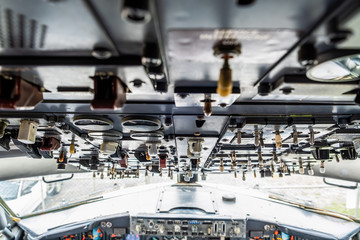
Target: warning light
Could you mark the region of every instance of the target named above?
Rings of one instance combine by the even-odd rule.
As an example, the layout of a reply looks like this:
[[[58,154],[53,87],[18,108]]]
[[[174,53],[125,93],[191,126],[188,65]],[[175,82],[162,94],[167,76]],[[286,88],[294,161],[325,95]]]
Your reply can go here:
[[[64,160],[64,155],[65,157],[64,151],[61,151],[60,155],[59,156],[59,160],[58,160],[61,164]]]

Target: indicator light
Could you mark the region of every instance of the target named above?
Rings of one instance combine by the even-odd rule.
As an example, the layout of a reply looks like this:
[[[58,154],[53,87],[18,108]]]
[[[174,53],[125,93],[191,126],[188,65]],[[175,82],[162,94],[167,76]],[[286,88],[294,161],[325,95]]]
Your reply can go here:
[[[146,151],[145,155],[146,153],[146,160],[148,160],[148,162],[151,158],[151,156],[150,156],[148,151]]]
[[[62,149],[62,151],[60,153],[59,157],[58,162],[61,163],[64,161],[65,153]]]

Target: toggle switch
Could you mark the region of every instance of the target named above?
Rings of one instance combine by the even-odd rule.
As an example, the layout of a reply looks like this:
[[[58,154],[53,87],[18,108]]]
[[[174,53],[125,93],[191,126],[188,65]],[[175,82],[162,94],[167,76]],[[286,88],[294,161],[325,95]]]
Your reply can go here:
[[[37,131],[38,123],[34,121],[30,120],[21,120],[20,122],[20,126],[17,140],[25,144],[34,144],[36,139],[36,135]]]
[[[257,153],[258,155],[259,168],[261,171],[264,167],[264,163],[261,151],[259,150]]]
[[[282,138],[280,134],[280,131],[275,131],[275,142],[276,148],[281,149],[282,145]]]
[[[242,136],[241,129],[239,129],[238,128],[236,137],[237,139],[237,144],[241,144]]]
[[[295,127],[293,130],[292,136],[293,138],[293,144],[297,145],[298,143],[298,133]]]
[[[204,115],[204,116],[208,117],[212,115],[212,103],[216,101],[211,99],[211,94],[205,94],[204,99],[204,100],[199,101],[204,103],[203,111]]]
[[[220,161],[219,171],[222,172],[224,171],[224,164],[223,159],[221,156]]]

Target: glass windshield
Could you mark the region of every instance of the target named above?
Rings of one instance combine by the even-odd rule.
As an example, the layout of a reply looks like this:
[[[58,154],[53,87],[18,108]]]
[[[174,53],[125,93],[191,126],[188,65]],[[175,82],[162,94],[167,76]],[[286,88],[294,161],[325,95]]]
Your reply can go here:
[[[83,173],[74,174],[73,178],[66,180],[49,183],[45,183],[41,177],[35,178],[27,178],[5,181],[0,181],[0,195],[13,212],[18,216],[22,216],[39,213],[53,209],[65,207],[75,203],[92,199],[101,196],[106,193],[114,192],[123,189],[148,184],[164,182],[176,182],[169,178],[156,175],[147,177],[141,176],[137,178],[129,176],[122,179],[111,179],[106,176],[102,179],[100,173],[98,174],[91,172]],[[61,179],[61,175],[46,176],[45,181],[48,179]]]
[[[18,194],[20,183],[19,181],[2,181],[4,182],[0,182],[0,196],[1,196],[3,200],[8,201],[16,199],[18,196]]]
[[[125,175],[122,179],[117,178],[113,179],[105,175],[90,172],[75,174],[73,179],[51,183],[46,183],[40,178],[26,178],[0,182],[0,195],[17,216],[22,216],[47,211],[52,209],[64,207],[76,202],[90,200],[108,193],[117,191],[126,188],[148,184],[165,183],[163,182],[176,183],[176,176],[172,180],[166,175],[160,176],[157,174],[152,175],[150,172],[148,176],[140,173],[139,177],[129,176]],[[206,183],[227,185],[239,190],[252,190],[250,192],[254,192],[265,193],[265,196],[274,196],[281,199],[309,206],[333,211],[356,217],[358,217],[358,208],[356,203],[359,203],[359,189],[347,189],[329,185],[324,183],[322,178],[313,176],[303,175],[295,175],[284,177],[262,178],[251,173],[246,173],[246,181],[242,181],[242,175],[235,179],[233,174],[206,174],[206,181],[199,178],[199,184]],[[62,177],[58,175],[54,178]]]
[[[206,182],[214,183],[217,184],[221,178],[221,182],[231,185],[235,185],[244,190],[249,190],[249,189],[263,193],[271,197],[312,207],[336,212],[358,218],[359,214],[358,210],[359,206],[360,188],[352,189],[342,188],[324,183],[323,178],[321,177],[306,175],[295,175],[280,177],[275,174],[274,177],[262,178],[257,175],[255,178],[254,173],[248,173],[246,176],[246,181],[236,178],[232,175],[220,175],[212,174],[207,176]]]

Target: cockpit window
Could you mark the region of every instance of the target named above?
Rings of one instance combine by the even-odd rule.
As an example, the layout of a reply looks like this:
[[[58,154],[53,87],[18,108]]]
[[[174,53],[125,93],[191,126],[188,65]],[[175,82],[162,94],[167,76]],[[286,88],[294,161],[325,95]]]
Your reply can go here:
[[[49,210],[62,208],[77,203],[85,203],[86,201],[101,200],[105,198],[110,194],[114,196],[120,195],[125,188],[154,184],[175,184],[177,180],[164,175],[163,176],[148,174],[140,174],[139,177],[129,176],[110,178],[106,174],[88,173],[78,173],[70,180],[48,183],[43,182],[41,178],[27,178],[0,182],[0,195],[14,212],[20,216],[44,212]],[[254,194],[268,199],[284,201],[291,203],[333,211],[356,217],[358,217],[358,208],[355,204],[359,201],[358,197],[359,189],[347,189],[329,185],[324,183],[321,177],[302,175],[296,175],[280,177],[275,174],[274,177],[266,178],[262,178],[255,172],[247,172],[245,181],[240,177],[235,178],[233,174],[206,174],[206,178],[199,178],[198,183],[205,185],[207,184],[219,189],[236,189],[239,193],[250,194]]]
[[[18,194],[20,182],[16,181],[2,181],[4,182],[0,182],[0,196],[1,196],[3,200],[8,201],[16,199],[18,196]]]
[[[33,181],[23,181],[23,183],[21,187],[20,197],[21,196],[23,196],[31,192],[31,189],[39,182],[37,181],[31,180]]]
[[[101,200],[106,193],[121,194],[122,189],[154,183],[162,183],[166,182],[173,183],[177,181],[164,177],[155,176],[147,177],[141,176],[137,178],[124,176],[123,179],[116,178],[111,180],[109,177],[94,173],[77,173],[72,179],[63,181],[58,181],[47,183],[44,182],[41,177],[33,178],[26,178],[7,181],[0,181],[0,196],[17,216],[24,216],[37,213],[41,213],[50,210],[57,209],[69,206],[75,203],[80,203],[96,199]]]

